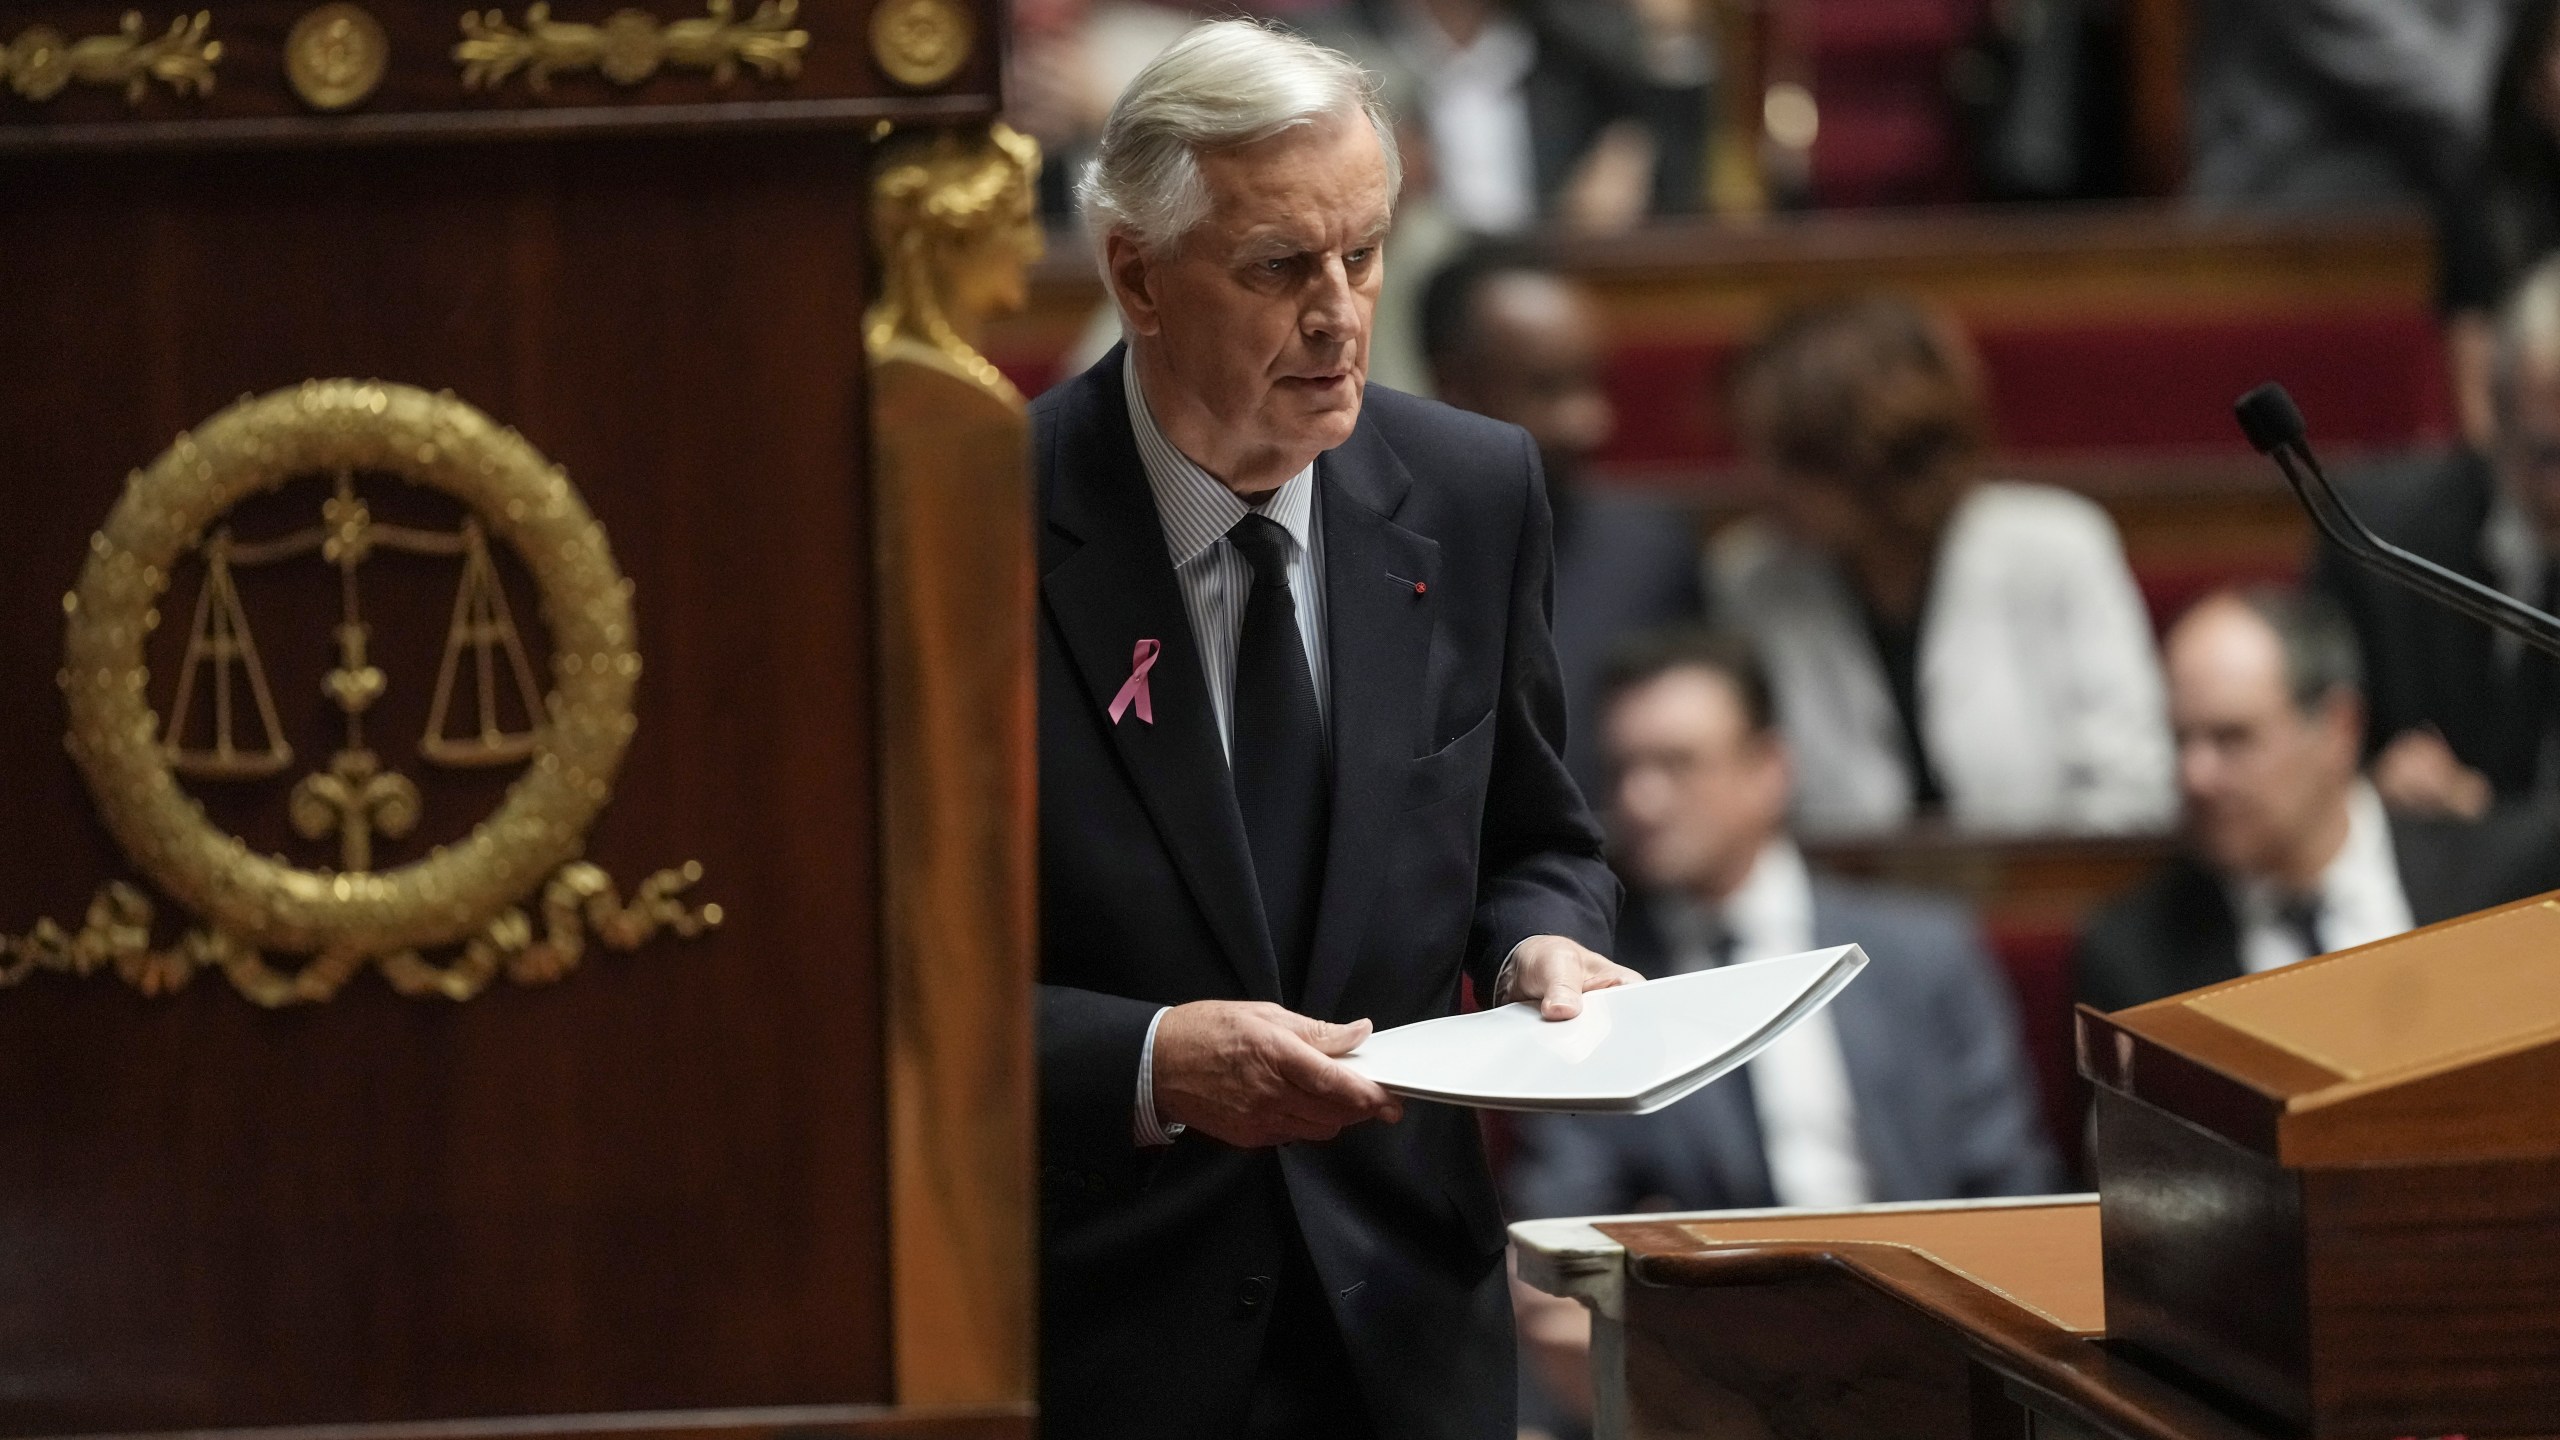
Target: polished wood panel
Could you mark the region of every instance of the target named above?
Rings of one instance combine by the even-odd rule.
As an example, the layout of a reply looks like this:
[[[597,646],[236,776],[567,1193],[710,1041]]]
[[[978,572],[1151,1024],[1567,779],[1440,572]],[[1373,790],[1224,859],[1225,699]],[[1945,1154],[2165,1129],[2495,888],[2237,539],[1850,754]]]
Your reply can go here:
[[[1031,1400],[1034,1311],[1032,992],[1036,943],[1035,684],[1030,623],[1035,597],[1026,419],[1018,409],[944,371],[897,359],[874,371],[874,524],[878,571],[882,708],[880,840],[885,869],[884,952],[888,961],[897,1397],[909,1404]]]
[[[11,159],[0,166],[7,383],[0,385],[0,442],[12,479],[0,587],[0,767],[14,841],[0,873],[0,925],[76,915],[100,880],[132,872],[105,837],[61,748],[59,602],[126,472],[234,397],[324,375],[374,376],[455,390],[569,468],[635,582],[643,673],[637,737],[589,852],[624,881],[691,857],[730,923],[708,939],[601,955],[554,988],[499,988],[463,1007],[400,999],[366,976],[326,1008],[262,1013],[210,977],[170,1000],[47,975],[0,997],[0,1386],[0,1429],[12,1434],[893,1399],[873,771],[872,596],[864,474],[862,154],[846,136],[319,153]]]
[[[0,150],[291,145],[332,147],[397,139],[507,138],[582,131],[673,133],[711,129],[851,128],[872,119],[925,120],[985,114],[994,107],[999,45],[984,15],[978,15],[972,56],[948,82],[921,93],[889,81],[875,65],[869,31],[873,0],[800,0],[795,25],[810,36],[797,77],[762,78],[745,65],[724,85],[706,70],[668,65],[635,86],[619,85],[591,69],[555,73],[544,90],[532,89],[523,73],[479,90],[466,89],[453,55],[463,14],[486,12],[484,3],[362,0],[388,36],[388,69],[374,95],[343,113],[316,113],[292,92],[284,71],[285,37],[317,0],[215,0],[209,37],[223,46],[210,95],[182,96],[155,82],[133,103],[117,88],[76,84],[40,103],[0,88]],[[125,0],[58,0],[41,3],[0,3],[0,46],[38,22],[74,37],[115,34]],[[553,6],[555,20],[597,25],[623,6],[603,0],[562,0]],[[705,15],[701,0],[655,0],[640,8],[666,23]],[[139,8],[152,37],[199,3]],[[507,22],[523,29],[525,0],[502,5]],[[738,21],[754,14],[758,0],[735,6]]]
[[[727,1410],[519,1417],[501,1419],[262,1428],[254,1430],[196,1430],[148,1435],[83,1437],[87,1440],[250,1440],[827,1440],[838,1435],[865,1440],[1028,1440],[1035,1430],[1026,1407],[902,1407],[823,1405]]]
[[[1770,1216],[1696,1216],[1598,1224],[1597,1230],[1624,1246],[1625,1395],[1634,1436],[1849,1435],[1907,1440],[1961,1440],[2024,1435],[2028,1420],[2110,1440],[2266,1440],[2273,1432],[2192,1394],[2102,1342],[2021,1304],[1999,1286],[2001,1277],[2054,1265],[2061,1271],[2029,1282],[2034,1289],[2078,1291],[2098,1255],[2093,1201],[2006,1206],[1888,1207],[1777,1221],[1793,1233],[1786,1240],[1723,1238],[1771,1226]],[[1951,1235],[1967,1252],[1971,1274],[1930,1257]],[[2004,1216],[2026,1212],[2017,1248],[2005,1254],[1997,1239]]]
[[[2090,910],[2131,888],[2174,853],[2175,842],[2164,837],[2120,837],[1997,839],[1963,835],[1936,828],[1922,828],[1880,839],[1809,844],[1806,855],[1821,869],[1860,878],[1942,892],[1961,897],[1992,929],[2056,927],[2073,930]]]
[[[1707,1219],[1682,1224],[1696,1240],[1715,1245],[1891,1245],[1911,1250],[1957,1274],[2004,1295],[2063,1329],[2079,1334],[2100,1334],[2104,1327],[2100,1254],[2096,1239],[2097,1216],[2085,1202],[1979,1208],[1917,1209],[1897,1212]]]
[[[2560,990],[2549,978],[2560,903],[2539,898],[2109,1015],[2080,1012],[2081,1067],[2098,1086],[2096,1155],[2103,1200],[2109,1334],[2294,1429],[2329,1440],[2385,1440],[2408,1434],[2512,1435],[2546,1429],[2560,1410],[2560,1132]]]
[[[2546,961],[2560,934],[2560,898],[2537,897],[2431,925],[2388,940],[2109,1014],[2080,1011],[2082,1064],[2093,1081],[2147,1102],[2288,1165],[2309,1168],[2560,1156],[2560,1091],[2540,1082],[2560,1074],[2560,992]]]

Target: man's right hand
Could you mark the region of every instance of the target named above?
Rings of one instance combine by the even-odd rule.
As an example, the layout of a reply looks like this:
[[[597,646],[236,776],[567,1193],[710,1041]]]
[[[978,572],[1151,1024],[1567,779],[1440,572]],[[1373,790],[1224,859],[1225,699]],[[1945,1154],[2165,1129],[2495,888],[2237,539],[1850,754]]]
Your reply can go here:
[[[2377,755],[2372,768],[2372,782],[2386,804],[2393,809],[2423,816],[2444,816],[2475,821],[2487,812],[2493,800],[2492,785],[2482,773],[2463,764],[2440,734],[2431,728],[2402,732]]]
[[[1345,1025],[1319,1021],[1266,1002],[1201,1001],[1170,1008],[1158,1025],[1153,1056],[1155,1109],[1161,1119],[1194,1128],[1230,1145],[1253,1149],[1287,1142],[1332,1140],[1343,1128],[1374,1118],[1393,1123],[1402,1117],[1401,1101],[1371,1081],[1334,1062],[1368,1038],[1373,1026],[1365,1019]]]

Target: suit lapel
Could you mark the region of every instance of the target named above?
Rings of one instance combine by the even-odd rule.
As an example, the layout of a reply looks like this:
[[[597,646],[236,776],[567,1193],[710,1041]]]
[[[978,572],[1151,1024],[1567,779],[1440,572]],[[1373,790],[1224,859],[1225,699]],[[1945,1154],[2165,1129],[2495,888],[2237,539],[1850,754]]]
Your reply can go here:
[[[1423,677],[1436,604],[1439,544],[1398,526],[1393,519],[1412,484],[1408,471],[1374,431],[1363,425],[1343,446],[1319,459],[1315,477],[1320,490],[1333,767],[1327,862],[1302,1010],[1322,1019],[1341,1000],[1386,868],[1377,838],[1389,833],[1429,712]]]
[[[1084,377],[1060,422],[1049,521],[1073,547],[1043,575],[1043,601],[1084,686],[1080,700],[1109,732],[1109,741],[1242,984],[1253,999],[1279,1000],[1278,970],[1268,945],[1246,840],[1200,659],[1124,405],[1116,351]],[[1143,723],[1132,710],[1114,725],[1105,711],[1131,674],[1137,641],[1152,638],[1163,647],[1149,678],[1154,722]]]

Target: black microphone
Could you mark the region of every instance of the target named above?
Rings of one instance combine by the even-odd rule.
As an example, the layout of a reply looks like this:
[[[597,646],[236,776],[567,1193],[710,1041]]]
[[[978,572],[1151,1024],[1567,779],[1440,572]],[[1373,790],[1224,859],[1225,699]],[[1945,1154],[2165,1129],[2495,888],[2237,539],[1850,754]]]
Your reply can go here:
[[[2320,467],[2307,442],[2307,426],[2299,408],[2281,385],[2270,382],[2250,391],[2235,403],[2235,416],[2251,444],[2274,460],[2307,510],[2328,538],[2357,562],[2457,612],[2511,634],[2545,652],[2560,656],[2560,619],[2384,540],[2346,505]]]

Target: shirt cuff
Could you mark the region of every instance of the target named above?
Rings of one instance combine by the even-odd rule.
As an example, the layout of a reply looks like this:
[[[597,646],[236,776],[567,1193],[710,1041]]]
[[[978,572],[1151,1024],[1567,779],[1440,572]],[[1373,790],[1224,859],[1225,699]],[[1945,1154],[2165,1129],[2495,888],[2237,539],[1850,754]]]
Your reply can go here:
[[[1510,1002],[1509,997],[1518,953],[1533,937],[1525,937],[1512,948],[1497,972],[1491,997],[1484,1008],[1493,1009]]]
[[[1142,1148],[1170,1145],[1187,1127],[1179,1123],[1160,1122],[1155,1105],[1153,1055],[1157,1029],[1170,1007],[1158,1009],[1150,1021],[1139,1058],[1133,1128],[1135,1143]]]

